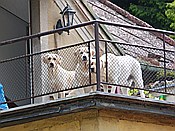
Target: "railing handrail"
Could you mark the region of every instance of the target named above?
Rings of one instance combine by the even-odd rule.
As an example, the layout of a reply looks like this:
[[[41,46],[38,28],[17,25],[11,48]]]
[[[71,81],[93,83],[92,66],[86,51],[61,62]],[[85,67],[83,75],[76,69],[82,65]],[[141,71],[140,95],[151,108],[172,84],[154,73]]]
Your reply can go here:
[[[175,32],[171,31],[164,30],[160,29],[151,28],[149,27],[145,27],[133,25],[118,23],[116,23],[108,21],[96,20],[96,22],[100,22],[98,23],[103,24],[110,25],[124,27],[129,28],[142,30],[147,31],[151,31],[155,32],[168,34],[173,35],[175,35]]]
[[[73,45],[68,45],[63,47],[59,47],[52,49],[50,49],[42,51],[29,54],[25,54],[25,55],[18,56],[11,58],[3,60],[0,60],[0,65],[2,63],[11,61],[23,58],[27,57],[31,57],[32,56],[41,54],[49,52],[63,49],[68,48],[75,46],[81,45],[87,43],[93,42],[96,40],[93,39],[91,40],[85,41],[77,43],[76,43]]]
[[[49,35],[55,33],[57,33],[61,31],[69,30],[85,26],[93,24],[95,21],[89,21],[87,22],[81,23],[76,25],[68,26],[70,27],[65,27],[57,29],[50,30],[48,31],[42,32],[27,36],[20,37],[9,40],[4,41],[0,42],[0,46],[1,46],[14,43],[16,42],[23,41],[35,38],[40,38],[42,36]]]
[[[32,35],[20,37],[8,40],[7,40],[0,42],[0,46],[6,45],[8,44],[12,44],[16,42],[23,41],[35,38],[38,38],[42,36],[49,35],[55,33],[57,33],[61,31],[69,30],[81,27],[90,25],[96,23],[110,25],[114,26],[118,26],[128,28],[137,29],[146,31],[150,31],[159,33],[163,33],[173,35],[175,35],[175,32],[171,31],[168,31],[160,29],[151,28],[147,27],[143,27],[134,25],[129,25],[128,23],[128,25],[120,23],[116,23],[107,21],[97,20],[91,20],[93,21],[84,22],[76,25],[68,26],[70,27],[65,27],[57,29],[55,29],[43,32],[37,33],[36,33]]]
[[[175,52],[169,49],[163,49],[155,47],[148,46],[133,44],[132,45],[128,42],[129,43],[125,42],[122,42],[116,41],[105,39],[101,39],[98,41],[107,42],[114,43],[115,44],[116,43],[120,45],[124,45],[138,47],[143,48],[156,50],[168,52],[174,53]]]

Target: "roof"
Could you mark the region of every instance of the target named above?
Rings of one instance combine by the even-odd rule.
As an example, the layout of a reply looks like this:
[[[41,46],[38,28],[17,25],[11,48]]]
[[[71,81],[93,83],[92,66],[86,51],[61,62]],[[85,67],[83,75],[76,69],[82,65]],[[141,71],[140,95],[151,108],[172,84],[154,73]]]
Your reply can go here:
[[[114,10],[118,13],[125,17],[134,23],[140,26],[146,27],[153,28],[152,26],[138,18],[134,16],[125,10],[116,5],[112,3],[108,0],[97,0],[102,3],[108,7]],[[175,42],[172,38],[165,36],[165,41],[169,44],[173,46],[175,46]],[[158,34],[159,33],[154,33],[156,36],[162,39],[163,39],[163,36]]]
[[[133,56],[133,57],[141,59],[141,61],[146,61],[152,65],[158,67],[163,67],[164,65],[162,60],[164,57],[162,49],[163,49],[163,36],[165,39],[165,46],[168,53],[166,56],[166,62],[168,61],[167,67],[171,69],[174,68],[175,62],[174,64],[174,59],[175,41],[169,37],[165,35],[165,38],[162,33],[161,35],[160,33],[147,31],[132,29],[121,27],[116,27],[104,26],[106,27],[108,32],[113,36],[117,46],[123,49],[125,53]],[[152,26],[136,17],[130,14],[130,13],[114,4],[107,0],[87,0],[88,4],[92,9],[97,17],[101,19],[117,23],[120,23],[130,25],[136,25],[144,27],[153,28]],[[150,47],[152,48],[144,48],[146,47],[141,48],[137,48],[133,47],[136,45]],[[159,56],[159,58],[155,57],[156,58],[150,58],[149,56],[150,54],[154,54],[155,56]],[[124,46],[119,43],[127,43],[134,46]]]

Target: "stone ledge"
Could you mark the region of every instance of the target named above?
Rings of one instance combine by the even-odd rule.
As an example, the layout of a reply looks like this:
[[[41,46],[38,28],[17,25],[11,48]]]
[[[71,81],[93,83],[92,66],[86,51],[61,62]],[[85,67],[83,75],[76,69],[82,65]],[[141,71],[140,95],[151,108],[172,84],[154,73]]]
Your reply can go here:
[[[154,115],[155,117],[159,117],[160,115],[166,117],[173,119],[175,119],[175,104],[173,103],[169,103],[164,101],[160,101],[149,99],[143,99],[139,97],[127,96],[125,96],[117,94],[112,94],[100,92],[94,92],[92,93],[83,95],[75,97],[70,98],[66,98],[48,102],[49,103],[33,104],[29,105],[15,108],[0,112],[0,128],[13,125],[20,124],[33,121],[35,120],[39,120],[56,116],[68,114],[78,112],[80,112],[92,109],[98,109],[96,110],[103,109],[119,111],[127,111],[135,113],[150,114]]]

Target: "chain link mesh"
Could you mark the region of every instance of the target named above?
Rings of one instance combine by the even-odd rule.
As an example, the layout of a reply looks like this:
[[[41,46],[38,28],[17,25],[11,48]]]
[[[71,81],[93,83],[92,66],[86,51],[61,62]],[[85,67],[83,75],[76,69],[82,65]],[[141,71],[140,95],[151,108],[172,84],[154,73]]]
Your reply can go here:
[[[91,83],[92,79],[90,79],[91,75],[87,75],[86,79],[82,73],[80,77],[83,84],[82,85],[74,86],[70,83],[65,83],[63,82],[62,86],[59,81],[68,75],[65,73],[61,75],[54,75],[50,71],[49,73],[49,68],[47,64],[43,62],[43,57],[48,54],[55,54],[60,55],[62,59],[61,63],[59,63],[62,68],[67,71],[74,71],[77,65],[77,59],[74,54],[77,50],[77,49],[81,47],[85,47],[94,48],[94,42],[91,43],[87,43],[61,48],[56,49],[34,54],[29,56],[21,57],[8,60],[0,63],[0,72],[3,72],[4,76],[0,75],[1,82],[5,88],[4,88],[6,95],[9,99],[13,101],[18,100],[24,100],[15,102],[19,105],[22,105],[31,103],[31,99],[25,99],[27,98],[31,98],[39,96],[66,91],[75,88],[82,86],[88,86],[93,83]],[[137,46],[118,43],[114,43],[118,46],[125,51],[125,53],[130,55],[134,58],[138,60],[141,66],[144,85],[144,89],[151,91],[174,94],[174,86],[175,82],[174,80],[175,76],[174,63],[174,51],[165,50],[154,48],[150,48],[142,46]],[[124,77],[126,76],[128,70],[127,69],[122,72],[115,72],[113,70],[107,69],[108,72],[104,72],[103,76],[107,74],[107,75],[111,75],[116,76],[120,73],[121,76]],[[106,41],[107,47],[107,53],[113,53],[118,54],[110,47],[114,48],[112,43]],[[121,84],[119,83],[111,83],[111,80],[106,80],[106,77],[110,78],[106,75],[102,82],[108,82],[110,86],[110,84]],[[110,61],[112,65],[116,66],[119,64],[115,61]],[[70,81],[74,81],[74,77],[70,77]],[[91,68],[88,64],[88,74]],[[131,87],[136,85],[130,84]],[[165,85],[165,77],[167,80]],[[127,64],[128,68],[131,66]],[[136,76],[138,74],[133,72]],[[66,84],[65,88],[62,87]],[[97,77],[95,76],[93,79]]]

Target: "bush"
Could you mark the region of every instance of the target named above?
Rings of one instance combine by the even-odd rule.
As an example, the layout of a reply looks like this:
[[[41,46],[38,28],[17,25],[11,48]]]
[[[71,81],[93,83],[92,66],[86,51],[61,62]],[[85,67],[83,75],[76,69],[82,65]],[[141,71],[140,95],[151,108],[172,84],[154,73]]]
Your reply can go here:
[[[166,73],[166,77],[173,77],[171,78],[175,79],[175,71],[171,70],[167,70]],[[157,73],[157,79],[159,79],[163,77],[164,77],[164,70],[163,69],[158,72]]]

